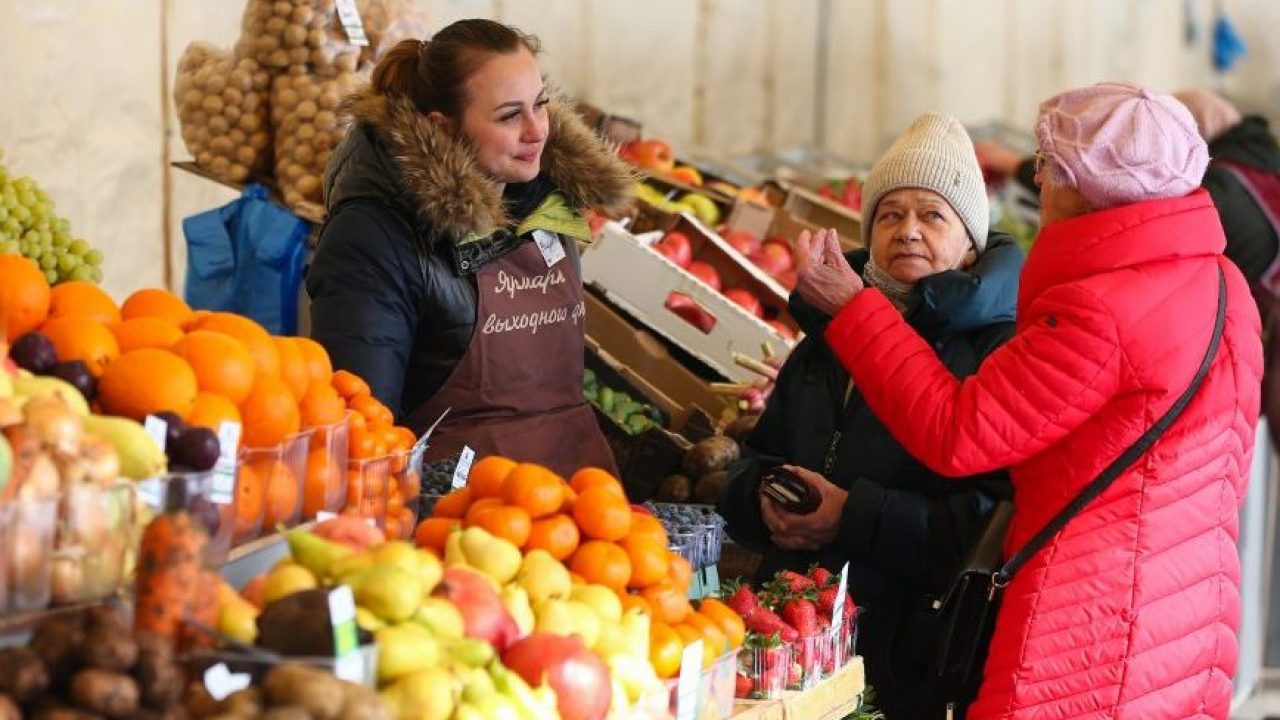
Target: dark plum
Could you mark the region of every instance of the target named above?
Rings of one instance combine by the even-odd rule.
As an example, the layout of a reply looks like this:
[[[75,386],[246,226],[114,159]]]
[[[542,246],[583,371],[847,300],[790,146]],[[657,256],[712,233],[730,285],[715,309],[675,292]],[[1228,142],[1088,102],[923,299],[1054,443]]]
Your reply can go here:
[[[97,388],[97,382],[84,362],[80,360],[72,360],[72,361],[56,363],[44,374],[62,379],[76,388],[84,397],[88,401],[93,401],[96,396]]]
[[[220,452],[220,445],[217,435],[210,429],[203,427],[189,427],[180,434],[168,453],[171,459],[180,464],[191,468],[197,471],[204,471],[213,467],[217,460]]]
[[[188,427],[185,421],[177,414],[171,411],[164,411],[154,414],[154,416],[166,422],[166,445],[165,443],[166,455],[172,460],[179,461],[173,450],[180,436]]]
[[[43,375],[58,362],[55,348],[50,340],[41,333],[33,331],[24,334],[17,339],[10,348],[10,356],[19,367],[37,375]]]

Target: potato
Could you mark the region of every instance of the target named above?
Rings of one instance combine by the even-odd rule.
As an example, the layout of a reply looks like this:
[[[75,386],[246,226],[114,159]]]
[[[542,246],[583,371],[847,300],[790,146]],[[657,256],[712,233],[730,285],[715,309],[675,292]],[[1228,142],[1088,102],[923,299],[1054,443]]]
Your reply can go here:
[[[133,668],[139,657],[139,647],[131,632],[111,627],[99,626],[93,628],[86,633],[84,642],[81,646],[79,655],[84,666],[123,673]]]
[[[58,614],[50,617],[41,622],[34,631],[28,646],[42,661],[51,682],[56,684],[70,676],[77,666],[78,651],[84,637],[83,618],[80,614]]]
[[[346,698],[342,714],[338,720],[395,720],[386,704],[382,702],[374,691],[367,687],[344,681],[341,685]]]
[[[695,444],[684,456],[682,466],[683,473],[692,478],[698,478],[716,471],[725,469],[728,465],[740,457],[740,446],[730,438],[720,435],[715,435],[707,438]]]
[[[223,713],[223,703],[212,696],[202,681],[195,680],[187,684],[182,700],[182,705],[186,707],[192,717],[203,718]]]
[[[78,706],[108,718],[123,720],[139,709],[139,692],[137,684],[132,677],[118,673],[95,669],[86,669],[77,673],[71,680],[71,697]]]
[[[272,669],[263,680],[262,691],[271,706],[298,706],[316,720],[335,720],[342,712],[347,698],[340,681],[324,671],[298,664],[285,664]]]
[[[274,152],[276,181],[288,205],[295,206],[300,202],[321,202],[322,182],[330,152],[342,139],[346,131],[347,119],[338,114],[339,99],[350,93],[358,84],[366,79],[367,73],[342,73],[330,78],[302,66],[293,66],[274,80],[270,101],[275,134]]]
[[[222,704],[223,712],[244,717],[255,717],[261,714],[263,710],[263,701],[260,691],[254,687],[239,691],[225,698]]]
[[[44,694],[50,685],[50,678],[44,663],[34,651],[28,648],[15,647],[0,650],[0,692],[21,704],[29,703]]]
[[[179,62],[174,97],[184,143],[200,165],[214,174],[234,182],[245,182],[253,177],[266,174],[268,157],[265,147],[251,147],[245,152],[247,133],[267,126],[267,104],[264,99],[269,91],[270,77],[253,58],[236,58],[205,43],[193,43],[186,48]]]
[[[32,720],[103,720],[102,716],[74,708],[63,706],[48,706],[39,709],[31,714]]]
[[[312,720],[310,715],[306,710],[299,706],[293,705],[270,708],[260,716],[261,720]]]

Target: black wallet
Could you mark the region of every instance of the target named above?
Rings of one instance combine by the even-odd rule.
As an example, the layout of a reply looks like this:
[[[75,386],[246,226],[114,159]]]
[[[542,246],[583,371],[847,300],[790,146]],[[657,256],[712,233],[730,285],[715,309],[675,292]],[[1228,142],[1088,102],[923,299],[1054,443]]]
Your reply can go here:
[[[762,474],[760,480],[760,493],[769,498],[790,513],[803,515],[813,513],[820,505],[820,497],[813,488],[794,473],[780,466],[767,469]]]

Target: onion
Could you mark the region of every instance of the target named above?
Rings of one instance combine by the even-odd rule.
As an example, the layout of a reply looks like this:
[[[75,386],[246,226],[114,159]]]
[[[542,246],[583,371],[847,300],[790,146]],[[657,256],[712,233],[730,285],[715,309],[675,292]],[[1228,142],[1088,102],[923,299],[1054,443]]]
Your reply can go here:
[[[98,436],[86,433],[82,438],[79,458],[86,474],[85,480],[105,488],[119,478],[121,465],[118,452],[110,442]]]
[[[83,424],[80,417],[60,400],[53,397],[39,397],[28,400],[23,409],[26,423],[34,432],[44,446],[69,455],[77,455],[80,450],[80,445],[83,434]]]

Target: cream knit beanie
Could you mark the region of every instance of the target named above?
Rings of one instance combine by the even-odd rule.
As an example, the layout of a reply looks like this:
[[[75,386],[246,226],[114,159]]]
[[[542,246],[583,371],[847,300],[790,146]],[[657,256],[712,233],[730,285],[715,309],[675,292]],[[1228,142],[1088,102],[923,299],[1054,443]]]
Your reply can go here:
[[[869,247],[875,211],[881,199],[890,192],[904,188],[920,188],[935,192],[942,196],[959,215],[979,253],[985,249],[990,219],[986,188],[971,140],[963,126],[954,117],[938,112],[929,112],[918,117],[879,160],[869,174],[863,188],[864,207],[861,235],[864,246]]]

